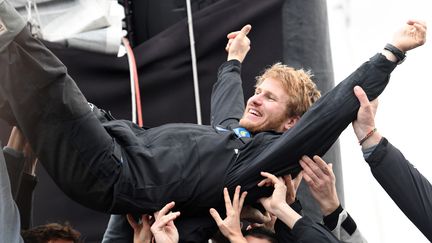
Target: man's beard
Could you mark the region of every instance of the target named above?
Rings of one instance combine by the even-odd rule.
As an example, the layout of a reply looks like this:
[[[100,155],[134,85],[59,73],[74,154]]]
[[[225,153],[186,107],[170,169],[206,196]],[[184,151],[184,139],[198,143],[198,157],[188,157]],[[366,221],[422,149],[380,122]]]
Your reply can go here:
[[[275,120],[274,120],[270,122],[266,121],[263,123],[258,123],[252,122],[249,120],[245,118],[241,118],[240,122],[239,120],[239,125],[244,128],[250,132],[254,134],[261,132],[267,131],[284,132],[280,130],[283,123],[286,119],[281,117],[276,117]]]

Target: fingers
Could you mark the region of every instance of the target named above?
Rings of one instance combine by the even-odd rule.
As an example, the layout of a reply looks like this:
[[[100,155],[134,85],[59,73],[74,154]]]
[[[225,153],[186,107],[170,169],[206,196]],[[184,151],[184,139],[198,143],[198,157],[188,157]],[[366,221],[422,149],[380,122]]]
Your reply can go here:
[[[315,182],[319,180],[319,178],[322,174],[322,172],[320,168],[314,163],[311,158],[307,156],[303,156],[300,161],[300,165],[301,165],[305,174],[309,177]]]
[[[407,24],[410,25],[407,29],[406,27],[406,32],[407,34],[415,39],[415,46],[412,47],[407,50],[423,45],[426,41],[427,25],[425,21],[417,20],[412,20],[412,19],[407,21]]]
[[[266,186],[271,186],[272,184],[272,183],[271,179],[267,178],[264,179],[257,184],[259,187]]]
[[[223,221],[218,212],[213,208],[212,207],[209,211],[211,216],[212,216],[218,226],[220,226],[223,222]]]
[[[308,185],[310,186],[314,184],[314,181],[317,181],[318,179],[308,162],[309,160],[310,162],[310,158],[306,156],[303,156],[301,160],[298,162],[300,162],[300,166],[303,168],[303,177]],[[305,158],[306,157],[308,158]]]
[[[294,180],[294,187],[297,189],[303,178],[303,171],[301,171]]]
[[[150,221],[150,215],[149,215],[143,214],[145,215],[142,215],[141,219],[142,225],[149,228],[150,227],[152,223]]]
[[[228,211],[231,211],[232,209],[232,205],[230,197],[228,191],[228,190],[225,186],[223,193],[224,191],[224,197],[225,205],[227,213],[228,215]]]
[[[266,172],[261,172],[261,175],[265,177],[270,180],[270,181],[274,186],[274,184],[278,184],[280,182],[278,178],[274,175],[270,173]]]
[[[252,28],[250,24],[245,25],[240,31],[238,31],[230,32],[227,36],[228,39],[232,39],[236,38],[237,35],[242,34],[246,36],[247,35],[248,35],[251,29]]]
[[[226,44],[225,50],[228,52],[231,45],[234,40],[235,39],[231,38],[228,40],[227,46]]]
[[[330,171],[328,164],[319,156],[315,155],[313,158],[313,160],[316,164],[320,171],[320,172],[324,172],[322,173],[329,175],[331,173],[331,169]]]
[[[417,33],[417,37],[418,43],[419,45],[423,45],[426,41],[426,35],[427,29],[426,25],[424,25],[420,23],[415,23],[412,25],[416,28],[410,31],[414,32],[412,33],[416,32]]]
[[[247,194],[246,190],[245,192],[243,192],[240,198],[240,201],[238,206],[239,208],[239,210],[240,212],[243,207],[244,202],[247,195]]]
[[[304,172],[303,176],[308,185],[314,187],[318,185],[328,178],[334,178],[334,174],[332,170],[332,165],[327,165],[325,161],[320,157],[319,156],[315,156],[313,157],[313,161],[307,156],[303,156],[301,160],[300,159],[300,164],[302,167]]]
[[[232,204],[234,209],[238,209],[239,205],[240,189],[242,187],[238,186],[237,186],[235,190],[235,192],[233,198],[233,202]]]
[[[164,216],[162,215],[165,215],[175,206],[175,202],[171,202],[167,204],[160,210],[161,211],[155,212],[154,217],[155,215],[156,220],[159,220],[157,219]]]
[[[231,200],[229,195],[228,190],[225,186],[224,191],[224,196],[225,204],[227,215],[230,213],[232,213],[235,209],[239,214],[241,210],[242,209],[247,192],[246,191],[242,193],[241,192],[241,196],[240,196],[241,186],[237,186],[235,190],[235,192],[232,201]]]
[[[293,189],[296,190],[301,182],[301,181],[303,178],[303,171],[300,171],[298,175],[293,179],[291,174],[283,176],[283,179],[285,183],[285,185],[292,185]]]
[[[427,29],[427,25],[426,21],[418,20],[411,19],[407,21],[407,24],[410,25],[416,25],[420,26],[426,30]]]
[[[156,231],[160,231],[164,227],[169,224],[173,224],[173,222],[176,218],[180,216],[180,212],[168,212],[175,206],[175,202],[171,202],[167,204],[159,211],[154,213],[154,215],[155,221],[151,227],[152,232],[155,233]]]
[[[180,212],[171,212],[166,215],[164,215],[158,219],[157,220],[154,224],[156,224],[155,227],[159,227],[160,228],[172,222],[178,217],[180,216]]]
[[[127,220],[129,224],[134,230],[135,232],[139,227],[139,225],[135,220],[131,214],[127,214],[126,217]]]
[[[290,173],[289,175],[287,175],[283,176],[283,178],[286,186],[287,185],[292,185],[292,177]]]
[[[236,37],[240,32],[241,31],[236,31],[232,32],[231,31],[228,35],[227,33],[227,38],[230,39],[232,39]]]
[[[8,141],[7,146],[12,148],[18,151],[22,151],[23,150],[26,143],[26,139],[19,128],[15,127],[13,127]]]

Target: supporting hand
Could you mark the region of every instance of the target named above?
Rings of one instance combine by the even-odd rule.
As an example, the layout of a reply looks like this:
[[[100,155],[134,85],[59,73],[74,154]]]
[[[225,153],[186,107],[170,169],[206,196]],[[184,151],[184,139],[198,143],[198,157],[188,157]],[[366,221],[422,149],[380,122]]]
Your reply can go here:
[[[247,242],[243,236],[241,230],[240,219],[240,215],[241,211],[247,192],[243,192],[240,197],[240,186],[237,186],[234,195],[232,204],[227,188],[224,188],[224,196],[226,211],[226,218],[222,220],[218,212],[213,208],[210,209],[210,213],[216,222],[222,234],[230,240],[230,242],[234,242],[238,243],[242,242]]]
[[[247,205],[243,207],[241,211],[240,218],[245,220],[251,223],[260,224],[262,224],[269,223],[272,219],[269,213],[268,212],[264,212],[264,213],[257,209],[251,206]]]
[[[360,107],[357,114],[357,118],[352,124],[355,133],[359,141],[363,138],[371,131],[375,128],[375,116],[378,104],[378,99],[370,102],[366,94],[362,88],[358,86],[354,87],[354,92],[356,96],[360,103]],[[381,135],[377,132],[374,132],[369,138],[362,143],[362,148],[367,148],[372,146],[378,144],[381,139]]]
[[[20,129],[16,127],[13,127],[8,141],[7,146],[8,147],[15,150],[15,151],[22,152],[25,158],[24,172],[26,173],[34,176],[35,174],[36,167],[37,163],[37,159],[26,138]]]
[[[177,243],[179,240],[179,234],[177,229],[174,224],[174,220],[180,215],[180,212],[169,212],[174,207],[175,203],[171,202],[166,205],[159,211],[154,213],[155,222],[153,224],[150,229],[154,236],[156,242],[173,243]]]
[[[259,200],[265,209],[285,223],[288,227],[292,229],[294,225],[301,217],[298,213],[293,210],[286,202],[286,196],[287,188],[284,179],[280,177],[279,178],[269,173],[265,172],[261,172],[262,177],[263,176],[267,178],[258,183],[258,186],[267,186],[272,185],[274,188],[273,194],[267,198],[263,198],[259,199]]]
[[[335,176],[332,169],[332,164],[327,164],[322,158],[318,156],[314,156],[313,160],[307,156],[303,156],[300,161],[300,165],[302,166],[304,175],[303,176],[308,186],[313,197],[317,201],[324,216],[326,216],[330,214],[338,208],[340,204],[337,194],[336,185],[336,181]]]
[[[132,215],[128,213],[127,217],[127,220],[134,231],[134,243],[151,243],[153,238],[153,235],[150,229],[151,225],[150,220],[150,216],[148,215],[142,215],[141,217],[141,221],[140,223],[136,222]]]
[[[287,188],[286,198],[286,202],[290,205],[295,202],[296,198],[296,193],[299,186],[303,177],[303,172],[301,172],[294,178],[296,179],[292,179],[291,173],[290,175],[286,175],[283,177],[285,184]]]

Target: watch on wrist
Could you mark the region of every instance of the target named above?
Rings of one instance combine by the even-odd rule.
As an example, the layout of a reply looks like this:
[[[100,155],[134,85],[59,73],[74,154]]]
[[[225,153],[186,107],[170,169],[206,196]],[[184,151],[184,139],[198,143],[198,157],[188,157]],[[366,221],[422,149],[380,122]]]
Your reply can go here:
[[[402,51],[396,47],[389,43],[385,45],[384,49],[390,51],[398,60],[397,64],[401,64],[406,58],[406,54]]]

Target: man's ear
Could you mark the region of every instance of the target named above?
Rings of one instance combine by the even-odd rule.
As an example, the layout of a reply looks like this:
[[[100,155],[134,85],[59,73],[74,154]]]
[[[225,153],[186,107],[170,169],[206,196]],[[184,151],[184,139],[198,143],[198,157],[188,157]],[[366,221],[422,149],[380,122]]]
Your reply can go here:
[[[285,123],[284,125],[284,129],[287,130],[291,128],[297,123],[300,118],[300,116],[295,116],[288,118]]]

